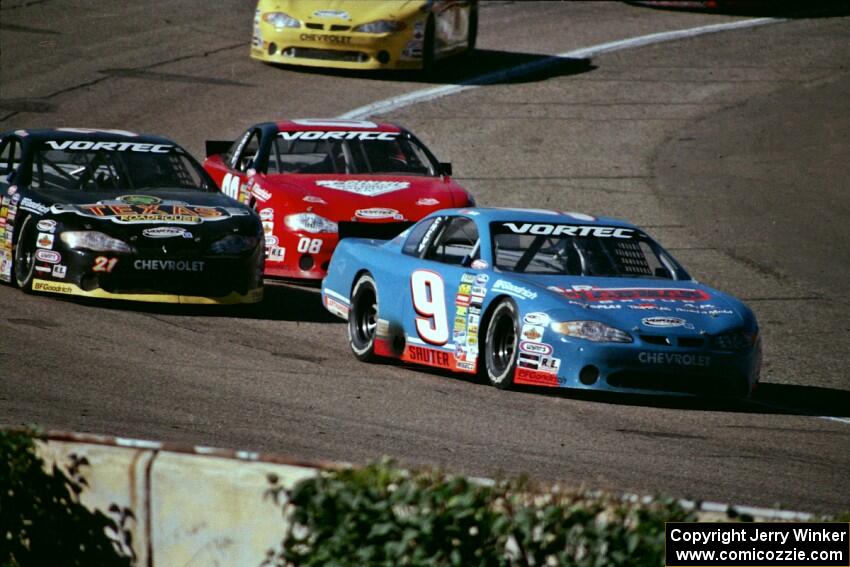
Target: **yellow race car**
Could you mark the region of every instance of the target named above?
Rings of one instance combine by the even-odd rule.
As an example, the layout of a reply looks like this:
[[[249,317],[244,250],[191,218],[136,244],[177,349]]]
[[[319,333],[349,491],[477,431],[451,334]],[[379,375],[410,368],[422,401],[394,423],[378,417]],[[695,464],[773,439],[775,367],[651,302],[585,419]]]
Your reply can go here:
[[[467,52],[474,48],[477,34],[478,9],[476,0],[379,1],[375,0],[259,0],[255,14],[250,57],[265,62],[296,65],[353,69],[432,69],[436,60],[455,54]]]

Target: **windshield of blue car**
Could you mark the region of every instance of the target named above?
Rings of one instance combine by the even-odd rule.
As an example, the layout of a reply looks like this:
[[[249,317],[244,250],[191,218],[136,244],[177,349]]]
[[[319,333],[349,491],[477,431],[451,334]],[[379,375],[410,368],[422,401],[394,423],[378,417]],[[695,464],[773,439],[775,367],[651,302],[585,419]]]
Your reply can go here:
[[[212,190],[211,183],[199,164],[181,148],[171,144],[159,144],[132,142],[97,142],[89,140],[69,141],[56,141],[48,140],[39,145],[33,155],[30,186],[37,189],[56,189],[107,192],[145,189]]]
[[[271,174],[297,173],[304,174],[389,174],[434,176],[438,175],[438,164],[432,160],[426,150],[413,139],[392,132],[356,132],[362,134],[382,135],[385,139],[361,138],[346,139],[347,132],[335,133],[341,138],[307,139],[300,138],[289,139],[285,137],[300,134],[328,134],[324,132],[310,131],[305,132],[282,132],[275,139],[270,150],[267,172]]]
[[[578,225],[511,222],[491,223],[493,247],[496,268],[503,271],[528,274],[615,277],[630,277],[676,279],[677,265],[658,245],[642,232],[630,228],[593,225]]]

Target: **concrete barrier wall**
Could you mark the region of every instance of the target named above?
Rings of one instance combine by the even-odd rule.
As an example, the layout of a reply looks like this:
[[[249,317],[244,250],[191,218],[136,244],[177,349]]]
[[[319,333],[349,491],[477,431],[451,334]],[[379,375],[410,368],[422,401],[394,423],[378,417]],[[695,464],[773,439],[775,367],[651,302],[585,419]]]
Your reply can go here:
[[[54,464],[66,468],[74,456],[86,458],[90,466],[82,469],[89,486],[82,494],[82,504],[110,514],[117,521],[118,515],[108,512],[113,505],[131,510],[135,518],[125,525],[131,532],[137,567],[253,566],[259,566],[269,549],[278,547],[286,531],[282,509],[283,499],[277,503],[265,496],[270,487],[269,475],[276,475],[279,486],[290,490],[299,480],[313,476],[324,470],[337,469],[348,465],[323,462],[301,462],[286,458],[247,452],[181,446],[111,437],[54,432],[38,440],[38,451],[49,468]],[[697,509],[702,520],[715,521],[727,519],[730,513],[751,515],[758,521],[806,521],[812,517],[806,513],[704,502],[679,501],[683,506]],[[649,498],[625,495],[629,499]]]
[[[303,463],[251,453],[169,445],[116,438],[52,432],[38,443],[38,450],[48,467],[57,464],[65,468],[74,457],[85,457],[90,465],[82,471],[89,485],[82,495],[83,505],[106,512],[117,521],[120,516],[108,512],[113,505],[131,510],[135,518],[124,525],[131,531],[136,565],[149,567],[234,565],[257,566],[264,560],[267,550],[279,546],[286,528],[280,503],[264,496],[270,487],[269,475],[276,475],[280,486],[290,489],[301,479],[315,475],[320,470],[340,466],[327,463]]]
[[[149,499],[144,486],[145,473],[154,455],[153,451],[81,442],[49,440],[37,443],[38,452],[49,468],[55,463],[65,470],[74,457],[85,458],[91,466],[85,467],[81,471],[88,484],[88,488],[81,494],[81,500],[88,508],[101,510],[105,513],[114,505],[132,510],[136,520],[127,522],[126,527],[131,530],[138,566],[148,565],[147,549],[144,528],[147,523],[147,508],[146,504]],[[109,516],[118,521],[118,515]]]
[[[171,453],[160,453],[154,464],[151,481],[152,504],[151,508],[152,528],[149,538],[153,544],[156,565],[206,566],[215,565],[259,565],[266,551],[282,541],[285,527],[280,505],[264,495],[269,488],[268,474],[277,475],[284,487],[291,488],[299,480],[317,474],[314,469],[258,462],[246,462],[230,459]]]

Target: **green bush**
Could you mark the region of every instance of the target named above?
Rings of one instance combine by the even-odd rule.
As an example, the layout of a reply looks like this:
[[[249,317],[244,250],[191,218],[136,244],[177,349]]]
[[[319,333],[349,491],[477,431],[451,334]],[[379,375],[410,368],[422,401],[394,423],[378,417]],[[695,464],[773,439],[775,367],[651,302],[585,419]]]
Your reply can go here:
[[[279,549],[269,550],[264,566],[423,565],[491,566],[536,565],[663,565],[665,521],[694,521],[696,514],[684,510],[672,500],[647,503],[627,502],[612,496],[543,488],[524,481],[503,482],[488,486],[433,471],[407,472],[395,469],[386,462],[361,468],[329,472],[300,482],[289,492],[284,491],[273,476],[268,494],[280,503],[286,495],[283,511],[289,526]]]
[[[80,503],[80,495],[88,485],[81,471],[89,465],[85,458],[73,457],[66,470],[54,465],[50,474],[46,471],[42,459],[37,455],[32,435],[16,432],[0,430],[0,565],[10,567],[49,566],[131,566],[133,561],[129,531],[123,525],[133,517],[131,511],[113,506],[110,511],[120,518],[116,521],[99,511],[91,511]]]

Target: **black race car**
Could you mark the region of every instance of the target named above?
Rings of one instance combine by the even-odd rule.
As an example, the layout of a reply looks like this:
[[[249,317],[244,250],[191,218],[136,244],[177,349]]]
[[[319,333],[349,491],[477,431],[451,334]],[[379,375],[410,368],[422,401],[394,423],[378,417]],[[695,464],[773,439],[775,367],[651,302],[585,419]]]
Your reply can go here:
[[[7,132],[0,134],[0,279],[28,291],[154,302],[230,304],[261,301],[264,237],[260,219],[250,208],[222,194],[197,162],[185,150],[166,138],[116,131],[62,128]]]

